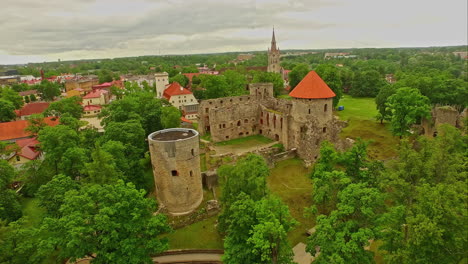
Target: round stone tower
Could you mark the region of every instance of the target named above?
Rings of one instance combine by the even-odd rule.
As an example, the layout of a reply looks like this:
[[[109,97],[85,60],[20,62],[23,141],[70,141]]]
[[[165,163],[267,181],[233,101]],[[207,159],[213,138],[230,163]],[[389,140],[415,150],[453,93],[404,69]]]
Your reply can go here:
[[[171,215],[181,215],[190,213],[198,207],[203,199],[203,195],[199,151],[199,134],[196,130],[181,128],[170,128],[151,133],[148,137],[149,146],[156,188],[156,192],[157,198],[160,204],[165,206]]]

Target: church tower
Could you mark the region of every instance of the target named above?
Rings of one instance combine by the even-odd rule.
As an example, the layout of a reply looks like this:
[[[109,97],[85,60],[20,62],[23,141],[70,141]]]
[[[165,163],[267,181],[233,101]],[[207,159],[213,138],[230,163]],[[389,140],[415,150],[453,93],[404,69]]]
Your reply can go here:
[[[280,51],[278,47],[277,49],[276,42],[274,29],[273,27],[273,31],[271,44],[271,48],[268,49],[268,63],[267,72],[270,72],[281,73],[280,58]]]

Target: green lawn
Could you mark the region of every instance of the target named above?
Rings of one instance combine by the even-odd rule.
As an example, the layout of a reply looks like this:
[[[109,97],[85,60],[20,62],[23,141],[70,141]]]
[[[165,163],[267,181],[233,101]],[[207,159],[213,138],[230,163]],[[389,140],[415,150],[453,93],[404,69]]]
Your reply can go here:
[[[289,233],[288,237],[293,247],[300,242],[306,242],[306,231],[315,225],[315,219],[311,217],[304,217],[304,209],[312,205],[312,183],[309,177],[308,178],[309,171],[303,164],[302,160],[298,159],[290,159],[288,160],[280,161],[271,171],[270,175],[267,180],[268,186],[272,193],[280,197],[289,207],[292,216],[299,222],[293,231]]]
[[[375,119],[377,112],[375,102],[373,98],[356,98],[346,95],[340,100],[339,105],[344,105],[344,111],[336,111],[336,113],[340,119],[348,121],[348,126],[342,130],[340,136],[344,138],[348,137],[354,139],[361,138],[368,141],[372,141],[368,149],[369,156],[373,158],[382,160],[391,158],[397,155],[396,148],[399,142],[398,138],[393,136],[390,131],[388,123],[380,124],[380,122]]]
[[[207,219],[182,228],[176,230],[170,234],[166,236],[169,240],[170,249],[223,249],[223,242],[219,234],[215,225],[217,219],[217,215]]]
[[[220,146],[233,146],[246,147],[258,145],[272,142],[274,141],[261,135],[251,135],[253,136],[249,136],[230,140],[221,142],[215,143],[215,145]]]

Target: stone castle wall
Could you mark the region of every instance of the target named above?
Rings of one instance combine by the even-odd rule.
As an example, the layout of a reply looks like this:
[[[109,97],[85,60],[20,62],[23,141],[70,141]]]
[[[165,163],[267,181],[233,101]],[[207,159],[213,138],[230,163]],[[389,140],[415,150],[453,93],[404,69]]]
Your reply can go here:
[[[202,135],[209,132],[213,141],[218,142],[256,134],[260,134],[283,144],[286,149],[297,148],[297,152],[300,157],[307,160],[314,160],[318,157],[321,140],[336,142],[340,140],[338,135],[344,125],[334,118],[332,111],[332,99],[279,99],[273,97],[273,85],[268,83],[249,84],[250,96],[229,97],[202,101],[199,114],[199,130]]]
[[[148,136],[149,146],[156,188],[156,193],[158,201],[173,215],[180,215],[190,213],[199,206],[203,199],[202,181],[200,165],[199,136],[198,132],[192,129],[176,128],[158,131],[153,133]],[[163,140],[154,139],[158,134],[171,132],[172,131],[193,131],[193,136],[186,138]]]

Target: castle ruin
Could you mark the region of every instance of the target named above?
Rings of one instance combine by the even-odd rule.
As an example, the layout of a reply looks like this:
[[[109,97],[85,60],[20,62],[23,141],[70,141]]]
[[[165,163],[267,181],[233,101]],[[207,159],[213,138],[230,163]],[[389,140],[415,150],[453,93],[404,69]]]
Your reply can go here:
[[[167,209],[170,214],[175,215],[182,215],[190,213],[196,209],[201,203],[203,199],[203,194],[199,150],[199,134],[196,130],[181,128],[172,128],[158,131],[150,134],[148,138],[151,159],[155,181],[157,198],[161,206]]]
[[[311,70],[290,94],[292,100],[275,98],[273,94],[273,85],[269,83],[258,83],[249,85],[249,95],[203,100],[199,108],[199,124],[198,129],[201,135],[210,133],[213,142],[218,142],[253,135],[260,134],[283,144],[286,150],[296,148],[299,157],[307,161],[314,161],[318,158],[321,141],[326,140],[334,142],[340,142],[338,135],[345,123],[338,120],[332,113],[332,102],[335,94],[315,72]]]

